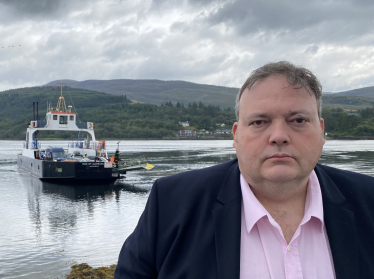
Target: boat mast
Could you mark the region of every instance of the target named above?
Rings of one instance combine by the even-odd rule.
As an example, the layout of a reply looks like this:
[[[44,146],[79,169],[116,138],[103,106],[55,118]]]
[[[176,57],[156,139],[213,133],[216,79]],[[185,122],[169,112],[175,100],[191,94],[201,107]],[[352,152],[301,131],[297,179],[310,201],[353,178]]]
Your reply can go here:
[[[67,112],[65,101],[63,96],[62,95],[62,85],[66,83],[62,83],[62,79],[61,82],[56,84],[59,84],[61,88],[61,94],[58,101],[56,108],[56,111],[61,112]]]

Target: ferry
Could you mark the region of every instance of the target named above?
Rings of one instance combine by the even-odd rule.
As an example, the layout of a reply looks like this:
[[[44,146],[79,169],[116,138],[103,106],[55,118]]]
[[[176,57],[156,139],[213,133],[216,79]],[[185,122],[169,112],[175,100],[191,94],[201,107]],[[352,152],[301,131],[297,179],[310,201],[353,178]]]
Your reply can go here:
[[[45,120],[39,122],[38,109],[38,103],[33,103],[33,119],[28,126],[26,133],[26,138],[23,144],[22,154],[18,154],[17,164],[20,169],[27,172],[43,181],[64,182],[70,181],[77,182],[112,182],[118,179],[127,172],[144,169],[151,170],[154,166],[145,162],[133,164],[122,163],[119,154],[119,145],[114,156],[110,160],[106,148],[105,141],[96,141],[95,135],[92,122],[77,122],[77,114],[72,111],[72,106],[66,107],[65,101],[62,92],[62,82],[60,82],[61,94],[55,109],[49,107],[46,114]],[[68,143],[68,148],[66,151],[61,147],[54,147],[50,146],[42,147],[37,137],[39,131],[73,131],[87,134],[87,139],[78,139]]]

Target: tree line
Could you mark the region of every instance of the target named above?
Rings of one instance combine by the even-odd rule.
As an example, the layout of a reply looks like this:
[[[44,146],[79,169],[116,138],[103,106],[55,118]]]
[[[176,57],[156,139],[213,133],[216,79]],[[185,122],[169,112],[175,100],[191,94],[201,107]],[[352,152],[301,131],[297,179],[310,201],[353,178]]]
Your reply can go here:
[[[230,127],[235,121],[235,112],[231,109],[222,109],[218,106],[208,105],[193,102],[186,105],[179,103],[174,104],[169,101],[159,106],[148,104],[143,104],[123,105],[119,107],[118,105],[112,105],[108,108],[100,108],[90,111],[84,110],[85,118],[95,120],[95,131],[97,137],[106,138],[153,138],[174,137],[177,132],[182,129],[191,129],[211,131],[215,131],[217,123],[224,123]],[[188,121],[191,127],[183,128],[178,122]],[[112,112],[108,115],[108,109]]]
[[[180,129],[189,129],[214,131],[218,128],[217,123],[225,123],[227,129],[231,129],[232,125],[236,120],[234,108],[221,108],[217,106],[204,104],[200,102],[183,103],[167,101],[160,105],[138,103],[134,104],[124,95],[112,95],[88,90],[64,87],[63,92],[67,105],[73,105],[73,111],[78,113],[77,121],[84,122],[93,122],[97,139],[153,138],[158,139],[165,137],[174,137]],[[39,102],[39,120],[43,120],[49,103],[55,105],[60,95],[60,90],[53,91],[51,87],[34,87],[9,90],[0,92],[0,139],[14,139],[23,140],[25,136],[25,131],[33,116],[32,107],[32,102]],[[335,108],[323,107],[322,116],[325,120],[325,132],[331,137],[343,137],[347,136],[366,137],[374,136],[374,107],[351,111],[343,108]],[[57,138],[72,139],[76,137],[76,133],[68,132],[42,131],[39,138]],[[178,123],[182,121],[188,121],[191,127],[184,128]]]
[[[77,121],[86,122],[94,122],[95,135],[98,139],[125,138],[154,138],[173,137],[177,131],[184,128],[178,122],[187,120],[193,129],[212,131],[216,130],[216,123],[224,123],[230,127],[235,120],[235,115],[233,109],[222,109],[218,106],[209,105],[194,102],[186,104],[180,103],[165,102],[159,106],[155,105],[138,103],[134,104],[124,95],[111,95],[82,89],[68,88],[63,88],[66,105],[74,105],[73,112],[77,113]],[[59,92],[52,91],[50,87],[34,87],[0,92],[0,128],[0,139],[24,139],[26,129],[33,117],[32,102],[39,102],[39,120],[44,120],[47,109],[47,103],[56,104],[59,96]],[[55,138],[72,139],[76,137],[76,133],[61,131],[43,131],[39,133],[39,138]]]
[[[374,136],[374,107],[353,111],[345,110],[341,108],[324,108],[322,113],[325,123],[325,132],[331,137],[344,137],[351,136],[364,137],[368,137]]]

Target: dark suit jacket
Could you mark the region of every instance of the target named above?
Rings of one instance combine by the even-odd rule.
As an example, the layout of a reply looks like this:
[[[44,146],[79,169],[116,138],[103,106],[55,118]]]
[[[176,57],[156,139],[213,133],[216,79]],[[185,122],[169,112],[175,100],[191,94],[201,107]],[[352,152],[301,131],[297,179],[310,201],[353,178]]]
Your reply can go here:
[[[145,209],[136,228],[123,245],[114,278],[129,278],[208,279],[239,279],[240,261],[241,209],[242,198],[239,178],[240,174],[237,159],[205,169],[187,172],[159,179],[154,183]],[[359,279],[374,278],[374,178],[317,164],[315,171],[320,182],[323,200],[325,224],[330,243],[337,279]]]

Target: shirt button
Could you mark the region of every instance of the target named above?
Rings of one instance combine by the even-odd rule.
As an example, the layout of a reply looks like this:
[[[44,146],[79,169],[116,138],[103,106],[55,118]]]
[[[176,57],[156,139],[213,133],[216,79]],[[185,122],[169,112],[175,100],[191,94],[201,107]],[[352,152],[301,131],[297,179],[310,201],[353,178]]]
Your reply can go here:
[[[288,246],[287,249],[290,253],[292,249],[292,247],[290,246]]]

